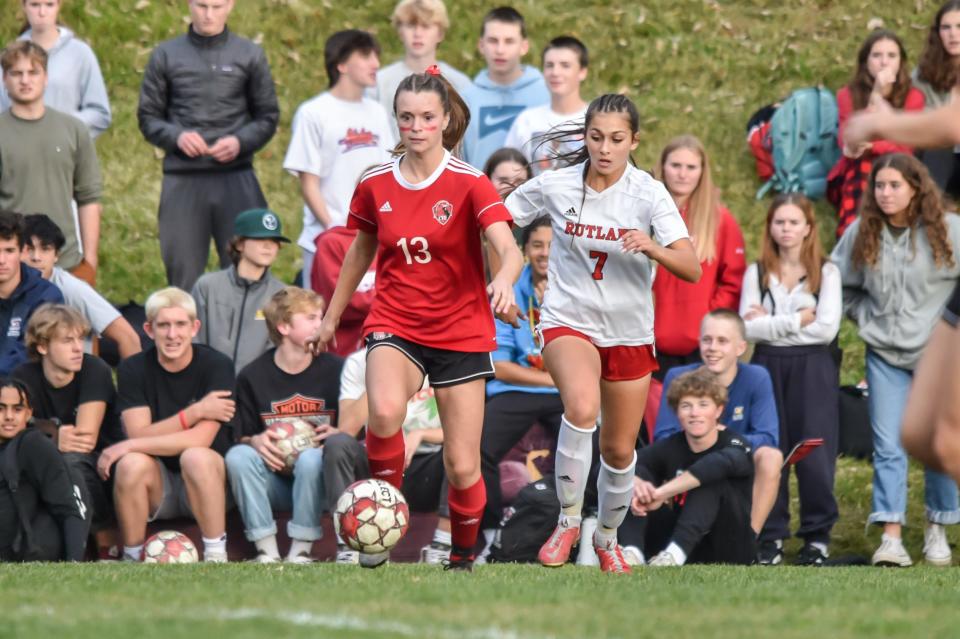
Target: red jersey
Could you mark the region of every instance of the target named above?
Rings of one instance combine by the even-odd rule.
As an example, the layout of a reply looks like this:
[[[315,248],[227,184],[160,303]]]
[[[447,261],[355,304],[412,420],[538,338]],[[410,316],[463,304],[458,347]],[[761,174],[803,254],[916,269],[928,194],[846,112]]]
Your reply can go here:
[[[400,158],[372,169],[363,176],[353,196],[346,226],[377,235],[379,243],[376,279],[376,297],[364,326],[364,333],[387,332],[428,347],[466,352],[490,352],[496,349],[494,321],[486,290],[480,233],[495,222],[511,222],[511,217],[492,184],[481,172],[447,153],[431,177],[417,184],[410,184],[399,171]]]

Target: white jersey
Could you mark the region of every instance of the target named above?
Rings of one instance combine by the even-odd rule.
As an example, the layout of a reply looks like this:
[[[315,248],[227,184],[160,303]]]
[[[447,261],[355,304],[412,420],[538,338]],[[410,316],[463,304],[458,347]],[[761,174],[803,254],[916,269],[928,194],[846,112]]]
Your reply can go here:
[[[550,215],[554,235],[550,252],[547,285],[540,318],[540,329],[567,327],[585,334],[599,347],[653,344],[652,262],[645,255],[622,252],[622,237],[629,230],[643,230],[664,247],[688,236],[687,228],[666,188],[647,173],[629,165],[617,183],[599,193],[586,186],[583,180],[585,165],[581,164],[544,173],[523,184],[508,197],[506,204],[518,226],[526,226],[539,216]]]
[[[555,112],[549,104],[529,108],[520,113],[512,124],[503,146],[519,149],[531,165],[534,175],[557,168],[556,155],[575,152],[583,146],[582,136],[545,143],[542,138],[545,134],[567,128],[582,127],[587,106],[574,113],[562,114]]]

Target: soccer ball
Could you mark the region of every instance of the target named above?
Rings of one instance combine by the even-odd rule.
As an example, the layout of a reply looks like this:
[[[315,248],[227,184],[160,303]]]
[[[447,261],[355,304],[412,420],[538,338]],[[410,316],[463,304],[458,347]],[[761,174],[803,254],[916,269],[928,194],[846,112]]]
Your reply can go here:
[[[369,479],[356,482],[349,486],[337,501],[334,522],[336,532],[342,540],[355,550],[369,554],[384,552],[394,547],[407,531],[409,524],[409,508],[403,495],[388,482],[375,479]]]
[[[197,549],[187,536],[177,531],[161,531],[147,539],[144,546],[143,563],[171,564],[184,563],[196,563],[199,559]]]
[[[302,451],[317,446],[313,439],[315,432],[313,426],[305,420],[294,418],[289,420],[273,422],[267,428],[280,435],[280,439],[273,440],[274,445],[281,451],[285,465],[284,472],[288,473],[292,472],[297,458]]]

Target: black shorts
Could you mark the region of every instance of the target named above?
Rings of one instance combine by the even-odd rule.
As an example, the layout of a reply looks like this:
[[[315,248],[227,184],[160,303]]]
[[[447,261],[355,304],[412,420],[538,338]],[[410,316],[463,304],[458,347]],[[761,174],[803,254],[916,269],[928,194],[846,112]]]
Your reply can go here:
[[[365,339],[367,354],[377,347],[392,347],[403,353],[425,376],[429,376],[429,385],[434,388],[449,387],[479,379],[494,378],[494,369],[491,352],[464,352],[441,349],[424,346],[389,333],[374,332],[367,335]]]
[[[943,320],[955,328],[958,326],[958,322],[960,322],[960,281],[958,281],[942,315]]]

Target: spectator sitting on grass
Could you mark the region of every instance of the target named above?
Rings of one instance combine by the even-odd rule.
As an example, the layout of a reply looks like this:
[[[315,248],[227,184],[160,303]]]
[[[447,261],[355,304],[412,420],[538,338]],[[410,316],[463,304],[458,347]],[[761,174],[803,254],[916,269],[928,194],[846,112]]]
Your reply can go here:
[[[89,284],[56,265],[65,241],[63,233],[48,215],[42,214],[33,214],[24,217],[25,234],[29,240],[23,252],[23,261],[40,271],[43,278],[56,286],[62,293],[66,304],[81,312],[97,336],[115,340],[122,360],[142,351],[139,336],[127,320]],[[86,339],[84,352],[92,353],[92,342]]]
[[[756,557],[755,533],[751,527],[751,501],[753,467],[750,444],[733,429],[724,429],[719,421],[727,400],[727,391],[714,374],[704,368],[679,375],[672,382],[665,396],[670,407],[677,415],[683,430],[638,451],[632,512],[651,527],[657,525],[667,529],[661,537],[669,539],[667,547],[649,561],[650,566],[678,566],[687,563],[709,563],[752,564]],[[658,510],[667,503],[669,507],[660,517],[647,517],[648,513]]]

